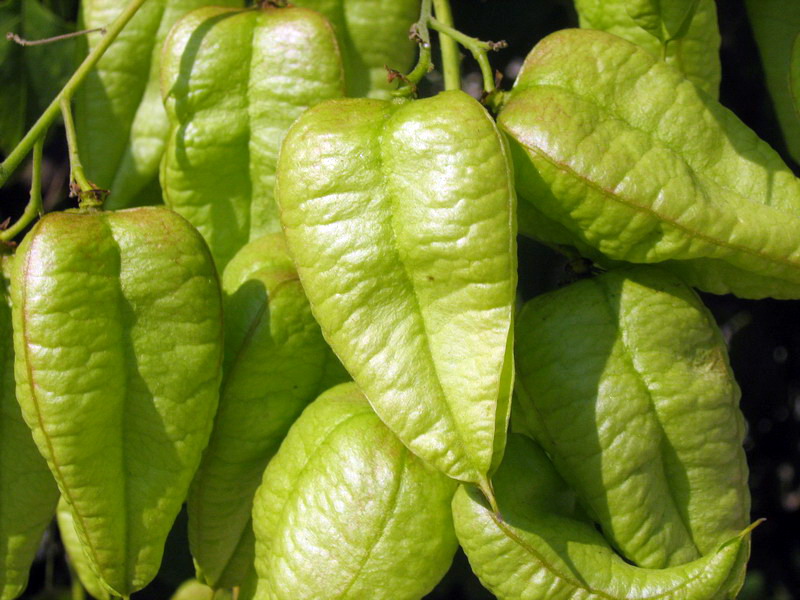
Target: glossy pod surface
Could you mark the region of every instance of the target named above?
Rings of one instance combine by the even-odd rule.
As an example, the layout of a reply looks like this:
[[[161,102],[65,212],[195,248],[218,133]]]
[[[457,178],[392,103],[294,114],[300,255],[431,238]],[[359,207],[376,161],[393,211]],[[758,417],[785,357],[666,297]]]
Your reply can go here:
[[[739,391],[730,369],[724,343],[712,317],[691,289],[670,274],[652,266],[616,270],[537,297],[527,303],[519,315],[516,340],[518,407],[526,425],[553,460],[560,474],[575,490],[583,506],[622,555],[640,567],[661,568],[686,563],[713,551],[744,529],[749,521],[748,473],[743,446],[745,421],[738,407]]]
[[[195,11],[175,25],[165,45],[161,78],[163,98],[169,121],[169,134],[161,175],[165,203],[188,219],[205,237],[220,272],[242,246],[263,234],[281,231],[273,196],[276,162],[280,144],[288,127],[306,108],[324,100],[345,95],[344,69],[337,41],[329,22],[312,10],[297,8],[277,8],[266,4],[263,9],[235,10],[213,7]]]
[[[222,278],[225,319],[225,358],[219,405],[210,441],[192,485],[188,501],[190,547],[201,580],[215,588],[228,588],[241,585],[253,563],[254,553],[251,518],[253,497],[266,467],[292,424],[306,406],[326,389],[350,379],[324,340],[311,311],[281,234],[270,234],[245,246],[228,265]]]
[[[502,455],[513,378],[512,319],[516,282],[515,203],[511,170],[503,140],[485,109],[463,92],[453,91],[423,100],[400,104],[371,100],[337,100],[310,109],[292,127],[281,150],[276,191],[288,244],[313,311],[325,337],[384,422],[416,454],[455,479],[485,483],[494,462]]]
[[[158,183],[158,168],[165,146],[168,124],[160,93],[159,74],[162,45],[170,29],[177,20],[191,10],[210,5],[241,7],[244,0],[148,0],[119,35],[75,94],[75,118],[80,156],[88,177],[100,187],[111,191],[105,208],[120,208],[141,203],[161,203],[161,195]],[[106,27],[122,12],[127,3],[118,0],[81,0],[81,28],[90,29]],[[89,41],[82,58],[102,40],[101,34],[93,33],[79,39]]]
[[[504,461],[493,480],[500,512],[500,517],[490,509],[478,490],[463,484],[456,493],[452,505],[456,533],[474,571],[486,587],[501,600],[726,600],[735,598],[740,584],[738,575],[747,557],[749,532],[742,532],[699,559],[683,565],[662,569],[645,569],[631,565],[616,554],[594,525],[576,505],[573,493],[554,469],[547,456],[534,442],[518,434],[510,434]]]
[[[142,208],[110,213],[96,211],[51,213],[41,219],[21,244],[12,275],[13,313],[17,394],[26,421],[73,514],[77,532],[93,570],[114,594],[125,598],[148,583],[159,569],[165,538],[181,506],[209,435],[217,404],[222,354],[221,300],[217,275],[204,241],[184,219],[164,208]]]
[[[800,298],[800,183],[776,153],[731,113],[674,70],[639,47],[607,33],[587,30],[565,30],[546,37],[528,56],[510,98],[500,114],[499,123],[511,141],[521,209],[520,228],[547,242],[574,246],[587,256],[602,262],[662,263],[694,286],[713,293],[733,293],[742,297]]]
[[[253,514],[256,538],[256,568],[259,578],[256,600],[419,600],[431,590],[448,569],[457,546],[449,506],[456,484],[424,463],[408,451],[375,414],[354,383],[334,387],[312,403],[293,426],[275,458],[269,464],[256,496]]]

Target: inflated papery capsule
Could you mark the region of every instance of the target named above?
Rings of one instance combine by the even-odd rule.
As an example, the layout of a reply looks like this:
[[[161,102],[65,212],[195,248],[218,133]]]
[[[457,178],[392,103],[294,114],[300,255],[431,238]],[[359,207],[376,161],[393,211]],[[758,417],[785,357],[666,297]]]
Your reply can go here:
[[[34,438],[71,509],[78,535],[92,569],[112,594],[126,598],[146,585],[158,572],[167,535],[183,501],[208,439],[217,405],[222,357],[222,314],[219,281],[207,246],[192,225],[170,210],[152,207],[113,212],[84,210],[48,214],[27,234],[19,249],[11,275],[17,397]]]
[[[616,548],[636,565],[657,568],[681,564],[710,553],[747,526],[749,519],[748,471],[742,445],[746,426],[738,406],[740,393],[730,369],[725,346],[715,322],[694,292],[674,276],[656,267],[635,267],[612,271],[538,297],[527,303],[519,315],[516,340],[518,405],[524,423],[553,460],[557,469],[575,490],[583,506]]]
[[[708,96],[679,72],[640,47],[606,32],[585,30],[565,30],[547,36],[530,52],[497,122],[510,138],[520,205],[520,230],[549,243],[574,246],[584,255],[600,262],[660,263],[699,289],[714,293],[730,293],[749,298],[800,298],[800,182],[778,154],[726,108]]]
[[[721,600],[735,597],[740,584],[738,575],[747,559],[748,553],[749,528],[727,540],[700,558],[686,564],[663,569],[646,569],[632,565],[619,556],[578,505],[574,494],[557,472],[542,449],[529,439],[519,434],[510,434],[504,460],[493,479],[500,515],[493,511],[477,488],[463,484],[456,493],[452,505],[455,526],[459,541],[480,581],[501,600]]]
[[[581,27],[606,31],[636,44],[680,71],[694,84],[714,98],[718,98],[721,75],[719,52],[721,38],[718,24],[716,2],[712,0],[673,0],[661,3],[650,0],[575,0],[575,6]]]
[[[112,191],[105,205],[109,208],[122,208],[133,205],[161,203],[161,192],[158,182],[159,164],[164,151],[168,130],[167,116],[161,99],[159,74],[163,42],[174,23],[188,12],[204,6],[244,7],[244,0],[148,0],[136,13],[75,93],[75,119],[81,161],[90,179],[101,187]],[[80,29],[107,28],[128,4],[119,0],[80,0]],[[79,37],[83,50],[79,54],[80,61],[103,40],[102,33]]]
[[[323,14],[333,25],[341,50],[346,73],[347,93],[348,97],[360,97],[389,98],[391,90],[397,87],[397,80],[390,81],[386,68],[405,73],[411,68],[415,53],[415,45],[409,37],[409,28],[419,18],[420,0],[294,0],[294,5],[313,9]]]
[[[328,341],[380,417],[415,454],[457,480],[480,483],[488,492],[488,475],[502,455],[513,381],[513,313],[516,285],[516,212],[512,170],[504,141],[486,109],[463,91],[448,91],[431,98],[401,103],[365,99],[331,100],[308,110],[293,124],[281,148],[275,192],[287,243],[315,316]]]
[[[220,272],[241,247],[262,235],[281,231],[273,196],[277,155],[282,140],[291,123],[308,107],[327,99],[342,97],[345,93],[344,69],[338,44],[330,23],[316,11],[293,7],[280,8],[268,2],[243,11],[214,6],[193,11],[175,25],[165,43],[161,76],[163,98],[169,122],[167,146],[160,176],[166,204],[187,218],[206,238]]]
[[[253,515],[256,540],[257,600],[410,600],[423,598],[447,571],[456,548],[450,506],[455,483],[414,456],[379,419],[355,384],[349,383],[332,388],[312,403],[295,423],[274,459],[270,462],[256,496]]]
[[[225,355],[219,405],[212,434],[187,498],[190,548],[201,580],[214,588],[229,588],[242,585],[254,559],[254,541],[251,522],[252,500],[266,466],[294,421],[308,404],[327,388],[350,378],[325,342],[311,311],[281,234],[271,234],[252,242],[240,250],[226,268],[222,278],[225,319]]]
[[[0,458],[0,600],[11,600],[21,595],[26,586],[30,567],[44,531],[53,518],[58,497],[58,491],[54,480],[34,443],[30,430],[25,423],[16,399],[14,376],[14,354],[9,299],[4,278],[0,278]]]

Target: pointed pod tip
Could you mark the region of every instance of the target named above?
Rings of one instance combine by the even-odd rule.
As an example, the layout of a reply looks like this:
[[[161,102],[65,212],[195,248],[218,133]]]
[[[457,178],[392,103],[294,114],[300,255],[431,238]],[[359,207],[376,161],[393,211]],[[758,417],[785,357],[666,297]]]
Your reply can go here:
[[[737,534],[736,536],[726,541],[720,548],[721,549],[728,546],[732,544],[740,544],[746,538],[759,526],[767,520],[764,518],[759,518]]]
[[[744,537],[750,534],[755,529],[759,526],[766,521],[766,518],[759,518],[742,531],[739,535],[739,537]]]

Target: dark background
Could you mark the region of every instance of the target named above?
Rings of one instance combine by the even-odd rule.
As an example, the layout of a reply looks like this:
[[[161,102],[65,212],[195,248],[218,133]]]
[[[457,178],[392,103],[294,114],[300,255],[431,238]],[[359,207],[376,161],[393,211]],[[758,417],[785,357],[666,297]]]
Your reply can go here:
[[[746,584],[740,599],[800,599],[800,376],[800,301],[747,301],[728,296],[702,295],[728,340],[732,366],[742,390],[742,409],[749,425],[745,444],[750,468],[750,482],[753,498],[752,519],[767,518],[753,533],[753,550]],[[509,87],[522,60],[535,42],[554,30],[578,24],[569,0],[451,0],[457,27],[467,34],[484,39],[508,41],[508,48],[491,55],[493,66],[504,75],[503,87]],[[741,0],[718,0],[722,45],[723,72],[721,101],[778,150],[798,174],[797,166],[788,158],[763,81],[763,73]],[[520,289],[525,299],[568,281],[570,276],[563,259],[531,241],[520,238]],[[161,574],[149,587],[134,596],[135,600],[165,600],[180,582],[194,574],[185,541],[185,520],[182,514],[169,541]],[[32,574],[30,588],[23,598],[43,598],[44,588],[59,592],[61,598],[69,578],[56,531],[47,534]],[[52,129],[46,149],[43,192],[47,211],[74,205],[66,196],[67,163],[62,127]],[[428,598],[474,600],[492,598],[472,575],[460,552],[449,574]],[[27,166],[0,193],[0,220],[18,215],[25,205],[30,175]],[[469,91],[480,90],[480,80],[473,59],[464,57],[464,87]],[[57,0],[55,9],[70,22],[75,20],[77,0]],[[440,80],[438,73],[431,73],[422,93],[435,92]]]

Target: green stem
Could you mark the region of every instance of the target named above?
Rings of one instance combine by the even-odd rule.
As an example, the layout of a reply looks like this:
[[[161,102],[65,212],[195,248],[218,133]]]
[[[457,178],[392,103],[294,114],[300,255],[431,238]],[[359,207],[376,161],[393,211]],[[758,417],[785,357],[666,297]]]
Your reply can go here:
[[[439,37],[444,47],[444,39],[449,38],[454,42],[460,44],[470,52],[478,63],[482,74],[484,86],[484,90],[486,94],[490,94],[495,91],[494,74],[488,59],[488,51],[499,49],[505,45],[503,42],[494,43],[482,41],[476,38],[468,36],[457,30],[449,24],[442,21],[436,18],[431,18],[429,22],[430,27],[435,30],[444,35]]]
[[[61,110],[63,117],[65,128],[68,147],[70,166],[70,182],[72,188],[72,183],[76,184],[81,193],[91,192],[96,188],[87,179],[80,160],[77,145],[77,138],[69,99],[63,98],[61,102]]]
[[[431,10],[432,0],[422,0],[419,19],[412,28],[412,39],[416,39],[419,45],[419,58],[417,64],[411,72],[404,76],[400,75],[401,78],[407,85],[401,87],[392,94],[397,97],[406,97],[415,93],[417,85],[428,72],[431,67],[431,51],[430,36],[427,24],[431,16]]]
[[[96,47],[89,54],[44,112],[19,143],[0,165],[0,188],[6,183],[10,176],[29,153],[38,139],[42,137],[47,129],[57,117],[60,111],[62,101],[71,99],[75,91],[121,31],[146,0],[132,0],[114,22],[107,28],[107,33]]]
[[[0,232],[0,240],[5,242],[10,241],[26,227],[30,223],[42,213],[41,176],[41,170],[44,141],[44,135],[35,142],[33,150],[33,159],[32,182],[30,192],[30,199],[23,213],[20,217],[14,224],[4,231]]]
[[[445,90],[457,90],[461,89],[460,62],[461,60],[456,39],[452,35],[439,36],[441,51]],[[453,26],[453,20],[449,0],[433,0],[434,10],[436,18],[429,19],[429,23],[435,30],[434,21],[443,25],[452,31],[456,31]]]
[[[496,90],[494,74],[487,56],[488,51],[496,50],[506,46],[505,42],[485,42],[461,33],[454,27],[449,0],[422,0],[419,20],[415,24],[412,30],[412,36],[420,45],[420,54],[418,63],[406,77],[393,72],[392,77],[400,76],[407,84],[394,92],[395,96],[402,97],[414,94],[418,83],[430,69],[431,61],[430,38],[429,28],[433,28],[441,34],[439,38],[440,42],[445,89],[450,90],[460,89],[460,55],[458,49],[458,43],[469,50],[479,64],[484,82],[484,103],[491,107],[497,108],[502,100],[502,93]],[[435,10],[435,18],[431,9]]]
[[[405,76],[405,80],[411,84],[411,85],[402,88],[403,92],[401,95],[408,95],[408,92],[412,92],[415,90],[416,86],[429,71],[431,63],[431,51],[430,42],[420,44],[420,57],[417,64],[413,70]]]

